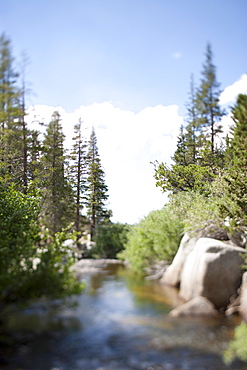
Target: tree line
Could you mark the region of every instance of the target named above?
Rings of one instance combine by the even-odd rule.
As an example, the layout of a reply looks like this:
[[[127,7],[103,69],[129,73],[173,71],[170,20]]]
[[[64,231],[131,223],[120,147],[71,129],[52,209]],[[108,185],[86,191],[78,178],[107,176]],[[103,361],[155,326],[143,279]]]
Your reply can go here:
[[[247,209],[247,200],[246,195],[247,183],[246,179],[247,163],[246,155],[247,145],[247,95],[240,94],[234,106],[231,107],[231,116],[233,124],[223,138],[223,128],[221,123],[222,117],[227,113],[220,107],[220,85],[217,79],[211,46],[208,43],[206,51],[199,88],[195,88],[193,77],[191,81],[187,117],[187,124],[181,128],[176,150],[172,159],[173,163],[170,167],[165,163],[155,163],[155,173],[156,185],[166,192],[171,193],[171,200],[177,193],[193,193],[197,192],[202,195],[208,200],[216,195],[216,186],[222,203],[219,207],[219,219],[221,219],[221,226],[229,227],[229,232],[236,232],[236,228],[245,234],[247,225],[246,213]]]
[[[111,212],[106,209],[106,201],[108,197],[108,189],[105,183],[105,175],[98,150],[96,133],[93,127],[89,141],[82,136],[83,125],[81,118],[74,126],[73,146],[69,153],[64,148],[64,137],[60,114],[56,110],[52,115],[50,123],[46,127],[46,131],[42,140],[40,131],[29,128],[26,122],[26,108],[25,104],[26,98],[25,83],[20,75],[14,70],[14,59],[11,53],[11,44],[9,39],[3,34],[0,39],[0,160],[0,177],[2,182],[8,186],[12,184],[16,189],[26,195],[31,190],[40,196],[41,206],[40,220],[43,226],[49,229],[52,237],[73,221],[79,240],[82,224],[89,225],[89,231],[93,239],[96,232],[97,226],[110,220]],[[22,80],[22,86],[18,85],[18,80]]]
[[[44,135],[40,130],[30,128],[26,123],[27,111],[26,103],[27,97],[25,75],[16,71],[10,39],[3,33],[0,37],[0,268],[0,301],[14,301],[42,295],[60,295],[78,292],[80,285],[72,275],[69,268],[73,261],[67,248],[63,244],[65,240],[72,237],[80,249],[82,238],[89,234],[93,241],[97,236],[98,230],[105,225],[111,225],[111,211],[107,209],[108,188],[105,182],[105,173],[102,166],[97,143],[96,133],[93,127],[89,138],[83,137],[83,123],[80,118],[74,126],[73,144],[69,150],[65,150],[65,137],[59,112],[55,111],[47,125],[41,122],[45,129]]]

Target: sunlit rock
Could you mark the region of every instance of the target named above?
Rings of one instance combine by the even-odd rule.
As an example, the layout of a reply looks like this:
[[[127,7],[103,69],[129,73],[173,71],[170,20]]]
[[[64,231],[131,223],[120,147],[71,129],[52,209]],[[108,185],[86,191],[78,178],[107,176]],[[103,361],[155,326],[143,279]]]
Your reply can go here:
[[[189,316],[215,316],[219,313],[218,312],[215,308],[212,302],[207,299],[207,298],[199,296],[177,307],[171,311],[169,315],[172,317]]]
[[[239,309],[241,316],[245,319],[243,320],[247,321],[247,273],[246,271],[243,275],[242,282],[241,290],[240,305],[240,309]]]
[[[179,286],[181,278],[181,273],[182,269],[187,257],[194,247],[196,242],[198,240],[198,236],[192,237],[187,233],[186,232],[181,241],[180,246],[172,263],[166,270],[163,276],[160,281],[165,284],[171,285],[176,287]]]
[[[181,273],[180,296],[187,301],[199,296],[207,297],[217,308],[226,308],[230,302],[231,297],[236,294],[241,282],[242,271],[241,268],[243,260],[240,254],[243,253],[247,253],[243,248],[233,246],[218,240],[207,238],[200,238],[191,252],[186,259]]]

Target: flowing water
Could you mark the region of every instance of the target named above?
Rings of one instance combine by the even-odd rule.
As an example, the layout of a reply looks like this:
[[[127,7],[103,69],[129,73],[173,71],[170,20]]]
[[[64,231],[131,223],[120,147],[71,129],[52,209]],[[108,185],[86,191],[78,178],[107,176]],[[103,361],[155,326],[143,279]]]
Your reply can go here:
[[[2,335],[2,348],[0,352],[0,369],[17,370],[140,370],[169,370],[236,369],[247,370],[247,364],[235,361],[231,366],[226,366],[222,360],[221,355],[233,333],[235,326],[239,323],[239,318],[170,318],[168,312],[179,303],[178,295],[175,289],[162,287],[157,283],[145,280],[138,277],[119,264],[112,264],[95,273],[89,272],[83,275],[87,283],[87,290],[73,300],[78,304],[62,307],[55,301],[48,311],[46,304],[39,303],[21,311],[11,313],[6,316],[8,330],[8,334]]]

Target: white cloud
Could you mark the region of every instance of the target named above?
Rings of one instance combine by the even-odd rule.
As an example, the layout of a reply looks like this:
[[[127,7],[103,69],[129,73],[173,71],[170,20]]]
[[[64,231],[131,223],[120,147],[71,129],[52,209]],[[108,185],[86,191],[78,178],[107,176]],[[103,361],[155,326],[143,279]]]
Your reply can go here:
[[[88,106],[82,106],[72,113],[68,113],[61,107],[40,106],[30,107],[28,119],[30,123],[34,119],[48,123],[54,110],[58,110],[61,116],[65,134],[67,138],[67,143],[71,142],[74,124],[81,118],[84,123],[85,133],[88,137],[91,131],[91,126],[95,127],[98,142],[99,152],[106,175],[106,183],[109,188],[109,207],[113,212],[113,220],[123,222],[134,223],[154,209],[159,209],[165,204],[167,197],[156,187],[153,177],[153,166],[149,163],[155,160],[169,162],[175,150],[180,127],[183,121],[182,117],[178,115],[178,105],[148,107],[137,113],[120,109],[109,102],[99,104],[95,103]]]
[[[153,177],[153,166],[149,163],[156,160],[170,163],[171,157],[175,151],[180,127],[184,119],[178,115],[178,106],[174,105],[168,106],[159,105],[154,107],[148,107],[136,113],[115,107],[111,102],[100,103],[95,103],[88,106],[82,106],[72,113],[68,113],[61,107],[37,105],[28,109],[27,121],[37,127],[37,121],[49,123],[52,114],[56,109],[60,113],[66,137],[66,145],[70,147],[74,124],[81,118],[85,129],[85,135],[89,136],[91,132],[91,127],[95,126],[101,160],[106,176],[106,183],[109,188],[109,207],[113,212],[113,220],[122,222],[135,223],[154,209],[159,209],[167,202],[167,197],[156,187]],[[223,105],[234,102],[239,93],[247,93],[247,74],[243,74],[240,79],[223,91],[220,97],[220,103]],[[229,114],[222,119],[225,135],[228,131],[232,121]],[[173,58],[179,58],[182,54],[174,53]]]
[[[237,97],[240,93],[243,94],[247,94],[247,74],[243,74],[238,81],[235,82],[231,85],[225,88],[223,92],[221,93],[220,98],[220,104],[223,105],[235,102]]]

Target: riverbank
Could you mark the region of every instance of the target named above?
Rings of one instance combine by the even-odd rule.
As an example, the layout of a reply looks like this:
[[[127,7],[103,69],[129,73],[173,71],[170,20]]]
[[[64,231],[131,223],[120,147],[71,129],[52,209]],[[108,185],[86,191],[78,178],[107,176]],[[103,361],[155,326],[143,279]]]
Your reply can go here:
[[[71,268],[71,269],[75,274],[78,279],[82,279],[86,275],[99,273],[105,269],[110,265],[120,265],[127,266],[125,265],[127,264],[122,261],[115,259],[81,259],[76,262]]]

